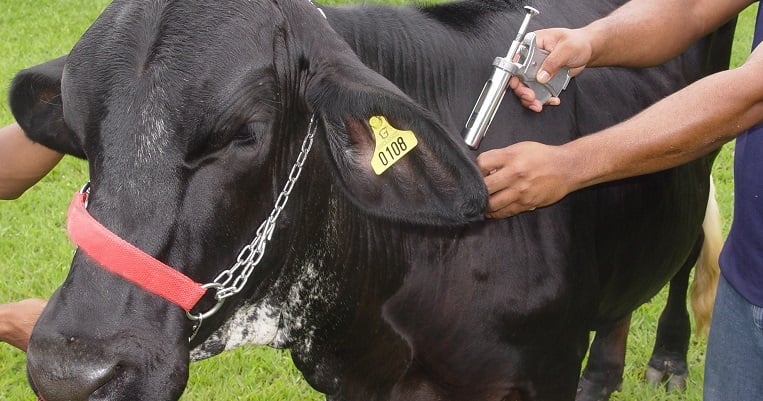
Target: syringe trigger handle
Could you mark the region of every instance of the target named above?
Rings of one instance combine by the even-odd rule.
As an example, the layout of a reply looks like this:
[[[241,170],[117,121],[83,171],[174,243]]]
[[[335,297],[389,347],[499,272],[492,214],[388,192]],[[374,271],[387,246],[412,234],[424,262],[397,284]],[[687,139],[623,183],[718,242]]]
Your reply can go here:
[[[520,56],[518,63],[520,66],[516,74],[521,81],[535,92],[536,99],[545,104],[551,96],[559,96],[567,86],[570,80],[569,72],[568,68],[564,67],[557,72],[548,82],[544,83],[537,82],[536,77],[539,70],[549,53],[546,51],[537,47],[535,33],[531,32],[526,34],[520,46],[518,53]]]

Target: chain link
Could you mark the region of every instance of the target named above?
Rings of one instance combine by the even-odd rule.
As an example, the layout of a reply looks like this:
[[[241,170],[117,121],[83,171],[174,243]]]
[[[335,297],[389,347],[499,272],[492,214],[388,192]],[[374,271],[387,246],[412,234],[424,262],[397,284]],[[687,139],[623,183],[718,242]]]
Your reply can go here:
[[[254,269],[259,263],[264,255],[268,241],[271,239],[278,217],[287,204],[290,194],[303,169],[304,164],[312,146],[316,129],[315,118],[313,114],[310,121],[307,133],[296,161],[291,170],[287,181],[277,199],[275,205],[268,218],[257,229],[255,238],[241,250],[234,265],[217,276],[211,284],[219,285],[215,297],[220,302],[242,291]]]

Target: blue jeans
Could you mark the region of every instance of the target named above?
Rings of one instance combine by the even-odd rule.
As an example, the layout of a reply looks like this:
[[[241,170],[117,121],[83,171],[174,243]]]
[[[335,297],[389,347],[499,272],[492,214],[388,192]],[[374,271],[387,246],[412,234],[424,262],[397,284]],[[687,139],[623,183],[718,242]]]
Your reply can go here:
[[[763,401],[763,308],[751,304],[745,299],[721,276],[716,297],[707,348],[704,381],[704,401]]]

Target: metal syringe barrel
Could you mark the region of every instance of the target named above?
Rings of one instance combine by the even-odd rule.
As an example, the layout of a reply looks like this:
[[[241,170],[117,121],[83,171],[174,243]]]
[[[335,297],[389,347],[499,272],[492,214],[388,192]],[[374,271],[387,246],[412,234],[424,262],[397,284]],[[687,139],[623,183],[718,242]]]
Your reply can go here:
[[[477,149],[485,135],[502,100],[514,71],[512,62],[524,37],[528,25],[531,18],[539,13],[536,9],[525,5],[527,13],[515,39],[512,43],[505,59],[499,57],[495,59],[493,71],[491,77],[487,80],[462,133],[465,143],[472,149]]]

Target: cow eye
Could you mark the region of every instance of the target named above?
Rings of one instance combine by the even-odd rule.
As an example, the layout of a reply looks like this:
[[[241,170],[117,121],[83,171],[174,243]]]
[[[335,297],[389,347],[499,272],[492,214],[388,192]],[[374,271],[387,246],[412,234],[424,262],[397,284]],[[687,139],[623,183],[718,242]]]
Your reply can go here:
[[[268,123],[264,121],[252,121],[240,126],[233,138],[233,140],[241,144],[251,144],[257,142],[262,136],[266,134],[269,127]]]

